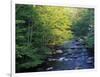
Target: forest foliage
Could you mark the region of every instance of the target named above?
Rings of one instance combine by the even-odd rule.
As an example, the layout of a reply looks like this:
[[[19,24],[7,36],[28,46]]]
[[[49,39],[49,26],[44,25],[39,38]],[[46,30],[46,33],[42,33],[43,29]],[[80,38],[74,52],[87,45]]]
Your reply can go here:
[[[16,4],[16,70],[18,71],[24,68],[28,68],[35,67],[40,64],[42,64],[48,55],[52,54],[52,51],[55,51],[50,47],[53,46],[59,46],[65,42],[71,40],[75,38],[79,38],[84,39],[84,42],[86,42],[87,46],[91,48],[94,44],[94,9],[78,8],[71,8],[52,6],[44,6],[32,5],[28,5]]]

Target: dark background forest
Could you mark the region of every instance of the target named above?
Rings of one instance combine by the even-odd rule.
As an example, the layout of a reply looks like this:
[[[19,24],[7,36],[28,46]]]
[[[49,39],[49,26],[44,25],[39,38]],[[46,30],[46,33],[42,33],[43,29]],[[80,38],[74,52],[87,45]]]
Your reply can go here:
[[[32,5],[16,4],[16,25],[16,70],[18,73],[21,69],[25,69],[34,68],[44,63],[48,56],[55,54],[56,54],[56,50],[67,41],[70,41],[74,39],[80,40],[85,43],[85,47],[93,50],[94,48],[94,9],[90,8],[73,8],[54,6],[46,6],[36,5]]]

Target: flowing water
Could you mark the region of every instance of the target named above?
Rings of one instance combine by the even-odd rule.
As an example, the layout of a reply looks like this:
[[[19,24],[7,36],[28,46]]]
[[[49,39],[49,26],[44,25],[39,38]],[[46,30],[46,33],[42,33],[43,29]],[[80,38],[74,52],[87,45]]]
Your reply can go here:
[[[29,72],[33,72],[48,71],[54,71],[65,70],[69,70],[84,69],[89,69],[94,68],[94,49],[87,49],[85,45],[86,44],[81,43],[83,42],[72,40],[74,41],[66,42],[56,51],[56,54],[50,57],[42,64],[34,68],[30,68],[25,70],[24,68],[22,71],[19,72],[27,72],[25,71]]]
[[[55,71],[56,70],[68,70],[81,69],[85,69],[94,68],[94,55],[93,50],[91,51],[86,48],[84,44],[83,44],[79,41],[71,41],[73,42],[65,43],[65,46],[64,44],[60,50],[64,52],[57,54],[53,57],[48,59],[48,63],[52,64],[50,66],[46,68],[47,71],[51,70]]]

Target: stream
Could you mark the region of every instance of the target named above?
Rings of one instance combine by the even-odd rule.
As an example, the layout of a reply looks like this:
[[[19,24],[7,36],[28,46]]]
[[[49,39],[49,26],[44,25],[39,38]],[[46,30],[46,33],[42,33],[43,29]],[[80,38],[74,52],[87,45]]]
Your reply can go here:
[[[68,70],[83,69],[87,69],[94,68],[94,51],[89,49],[90,48],[86,48],[84,43],[83,45],[80,41],[76,40],[75,42],[75,40],[68,43],[65,43],[61,48],[60,50],[59,48],[59,52],[61,52],[55,55],[51,58],[48,58],[48,65],[51,65],[49,66],[44,70],[49,71],[64,70]]]
[[[85,69],[90,69],[94,68],[94,49],[90,48],[87,48],[84,43],[81,42],[77,40],[72,40],[74,41],[66,42],[61,46],[60,47],[57,51],[56,49],[56,54],[53,55],[48,57],[46,61],[42,64],[36,67],[27,69],[26,70],[24,69],[21,71],[19,72],[26,72],[24,71],[30,72],[34,72],[49,71],[55,71],[66,70],[70,70]]]

